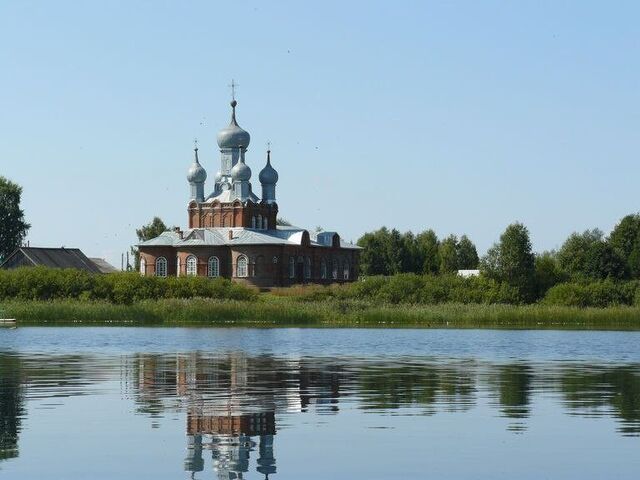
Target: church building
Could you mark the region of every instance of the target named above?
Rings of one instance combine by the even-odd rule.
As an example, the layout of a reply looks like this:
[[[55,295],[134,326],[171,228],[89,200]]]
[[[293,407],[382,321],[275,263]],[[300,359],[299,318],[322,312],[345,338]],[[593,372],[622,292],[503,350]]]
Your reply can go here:
[[[359,247],[343,240],[336,231],[311,232],[299,227],[277,225],[279,208],[276,199],[276,186],[280,176],[271,163],[271,151],[266,151],[266,164],[260,172],[258,178],[261,187],[260,196],[254,193],[251,181],[252,172],[245,159],[250,140],[250,134],[239,126],[236,117],[237,101],[231,101],[231,123],[218,132],[217,139],[221,157],[221,164],[214,178],[213,191],[205,193],[206,170],[200,163],[197,145],[194,151],[194,160],[187,173],[187,180],[190,186],[190,199],[188,203],[188,229],[168,231],[153,239],[139,244],[141,274],[164,277],[172,275],[223,277],[261,287],[285,286],[304,283],[324,284],[353,281],[358,274]]]

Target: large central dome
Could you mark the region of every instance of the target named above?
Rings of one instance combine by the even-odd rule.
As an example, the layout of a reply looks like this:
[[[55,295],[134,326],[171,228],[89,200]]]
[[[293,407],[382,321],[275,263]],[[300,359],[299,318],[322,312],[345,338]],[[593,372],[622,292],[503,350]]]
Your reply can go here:
[[[246,148],[248,147],[250,140],[250,134],[239,126],[236,120],[235,108],[237,103],[234,99],[231,103],[232,111],[232,117],[229,125],[218,132],[217,137],[217,142],[220,148],[223,149],[229,148],[236,149],[241,147]]]

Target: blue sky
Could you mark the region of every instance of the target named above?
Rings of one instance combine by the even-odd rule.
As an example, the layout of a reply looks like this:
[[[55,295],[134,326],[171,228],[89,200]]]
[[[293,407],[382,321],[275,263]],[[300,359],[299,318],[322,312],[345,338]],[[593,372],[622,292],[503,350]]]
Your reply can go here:
[[[416,232],[431,227],[440,235],[467,233],[484,253],[509,223],[519,220],[529,227],[536,252],[558,247],[570,232],[595,227],[609,231],[623,215],[640,210],[638,179],[640,175],[640,3],[571,1],[368,2],[150,1],[146,2],[0,1],[0,173],[21,184],[32,246],[77,246],[91,256],[105,257],[119,266],[121,252],[136,240],[134,229],[158,214],[167,223],[185,226],[189,188],[184,176],[192,160],[192,138],[200,139],[200,158],[212,178],[219,162],[215,133],[229,121],[229,80],[238,81],[238,122],[253,135],[246,161],[254,171],[254,190],[270,139],[273,164],[279,170],[278,199],[281,215],[299,226],[333,228],[350,240],[383,225]]]

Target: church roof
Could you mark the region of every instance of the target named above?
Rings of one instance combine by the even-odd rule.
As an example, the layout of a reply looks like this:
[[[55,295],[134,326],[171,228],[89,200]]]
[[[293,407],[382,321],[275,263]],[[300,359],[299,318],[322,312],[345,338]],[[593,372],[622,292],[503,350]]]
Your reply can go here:
[[[153,239],[140,243],[139,246],[172,246],[176,247],[189,246],[223,246],[246,245],[301,245],[305,230],[297,227],[280,227],[276,229],[266,230],[236,227],[198,228],[184,231],[181,239],[180,233],[171,231],[165,232]],[[310,234],[310,245],[320,247],[331,247],[331,243],[324,242],[322,237],[315,234]],[[341,248],[350,249],[360,249],[355,245],[341,240],[340,244]],[[232,232],[231,239],[229,234],[230,230]],[[335,232],[322,232],[326,234]]]

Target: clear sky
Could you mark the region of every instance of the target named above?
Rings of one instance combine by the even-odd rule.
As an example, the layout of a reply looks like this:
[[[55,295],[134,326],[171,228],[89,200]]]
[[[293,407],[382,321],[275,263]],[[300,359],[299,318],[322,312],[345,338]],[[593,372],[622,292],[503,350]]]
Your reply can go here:
[[[537,1],[397,2],[134,1],[104,2],[0,0],[0,174],[22,184],[31,245],[80,247],[87,255],[105,257],[119,266],[121,253],[136,241],[134,229],[158,215],[168,224],[185,226],[189,187],[184,177],[192,159],[192,138],[199,138],[201,160],[212,179],[219,164],[215,133],[229,122],[230,79],[238,81],[238,121],[253,136],[247,157],[256,191],[268,141],[272,141],[272,160],[281,175],[277,192],[281,215],[299,226],[336,229],[348,240],[384,225],[417,232],[431,227],[440,235],[467,233],[483,253],[511,221],[520,221],[529,227],[536,252],[558,247],[570,232],[595,227],[609,231],[623,215],[640,210],[640,2]]]

